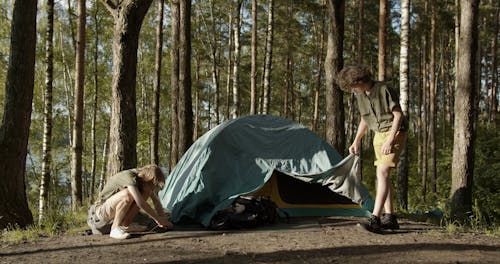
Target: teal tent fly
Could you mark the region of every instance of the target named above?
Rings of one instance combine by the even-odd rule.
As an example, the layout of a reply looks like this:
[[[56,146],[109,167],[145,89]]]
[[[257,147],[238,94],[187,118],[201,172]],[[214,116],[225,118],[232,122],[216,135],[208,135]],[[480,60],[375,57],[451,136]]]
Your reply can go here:
[[[279,196],[276,204],[292,216],[317,215],[341,215],[368,216],[373,206],[373,201],[357,175],[359,158],[352,155],[344,159],[330,145],[309,129],[293,121],[270,115],[253,115],[227,121],[210,130],[196,141],[183,156],[167,177],[165,187],[159,195],[163,205],[171,213],[170,218],[174,223],[189,222],[197,222],[207,227],[212,217],[218,210],[228,207],[236,197],[259,192],[266,184],[283,182],[280,178],[298,182],[305,185],[297,188],[297,183],[285,184],[276,187],[280,193],[290,193],[292,202]],[[300,201],[308,195],[297,193],[315,185],[322,186],[327,192],[349,202],[335,202],[335,198],[315,198],[313,202]],[[308,193],[318,193],[317,189],[309,189]]]

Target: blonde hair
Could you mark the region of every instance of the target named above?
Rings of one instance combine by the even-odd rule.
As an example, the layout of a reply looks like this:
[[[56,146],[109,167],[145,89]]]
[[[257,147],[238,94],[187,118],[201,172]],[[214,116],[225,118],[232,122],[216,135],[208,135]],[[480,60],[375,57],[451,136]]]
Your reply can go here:
[[[142,167],[137,169],[137,173],[139,178],[144,182],[152,182],[154,186],[160,188],[158,189],[163,189],[165,182],[166,177],[162,171],[161,168],[156,165],[152,164]]]

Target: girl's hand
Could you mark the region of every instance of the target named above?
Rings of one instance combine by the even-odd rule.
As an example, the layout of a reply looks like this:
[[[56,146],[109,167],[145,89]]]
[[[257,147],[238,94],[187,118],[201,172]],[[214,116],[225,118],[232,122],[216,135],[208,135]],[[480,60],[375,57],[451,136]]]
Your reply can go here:
[[[385,142],[384,143],[381,147],[381,152],[383,155],[387,155],[391,153],[392,151],[392,141],[389,141],[389,140]]]

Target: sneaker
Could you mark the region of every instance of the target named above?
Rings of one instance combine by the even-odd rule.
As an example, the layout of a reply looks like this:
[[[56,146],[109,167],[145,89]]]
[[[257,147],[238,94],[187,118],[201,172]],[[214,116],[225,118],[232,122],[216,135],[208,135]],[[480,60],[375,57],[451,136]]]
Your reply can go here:
[[[112,238],[119,239],[126,239],[130,237],[130,234],[126,232],[119,227],[112,229],[110,233],[110,237]]]
[[[400,228],[396,216],[392,214],[384,214],[383,218],[381,220],[381,228],[384,229],[389,229],[396,230]]]
[[[380,217],[379,217],[372,215],[369,220],[368,223],[362,223],[361,226],[368,231],[379,234],[382,233],[381,222]]]
[[[132,232],[130,233],[137,232],[143,232],[147,230],[147,227],[136,223],[132,223],[127,226],[121,226],[121,229],[126,232]]]

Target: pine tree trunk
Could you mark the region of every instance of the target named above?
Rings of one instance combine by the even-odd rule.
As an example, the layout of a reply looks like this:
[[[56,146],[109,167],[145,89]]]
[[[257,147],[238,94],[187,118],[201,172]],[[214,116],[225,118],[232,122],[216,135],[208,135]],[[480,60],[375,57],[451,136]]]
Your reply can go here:
[[[72,151],[71,176],[72,210],[74,211],[82,205],[82,176],[83,132],[83,126],[84,106],[83,102],[84,98],[85,61],[86,21],[86,0],[78,0],[78,13],[77,48],[75,64],[75,76],[74,109],[74,117]]]
[[[474,168],[474,140],[475,136],[474,125],[474,109],[473,109],[476,73],[475,75],[474,67],[478,38],[477,17],[479,6],[479,0],[460,0],[460,25],[459,48],[456,58],[459,58],[458,70],[456,78],[457,86],[455,93],[455,107],[454,140],[452,168],[452,181],[450,198],[451,202],[451,215],[452,219],[465,220],[472,209],[473,172]]]
[[[54,0],[48,0],[46,5],[47,13],[46,49],[46,60],[47,66],[45,74],[44,105],[44,127],[42,149],[42,173],[41,177],[38,215],[38,224],[41,225],[47,213],[48,209],[51,175],[51,164],[52,158],[51,158],[52,124],[52,101],[53,79],[53,40],[54,18]]]
[[[386,0],[380,0],[379,5],[379,17],[378,40],[378,81],[385,81],[386,66],[385,64],[386,48],[387,22],[386,24],[387,19],[388,1]]]
[[[179,159],[185,153],[192,144],[193,140],[193,118],[191,86],[191,0],[181,0],[179,7],[180,12],[179,13],[180,20],[179,25],[180,26],[179,35],[179,102],[178,106],[179,108],[178,112],[179,130],[179,143],[178,152]]]
[[[99,54],[98,50],[99,46],[99,26],[98,17],[99,5],[96,5],[95,10],[94,17],[93,15],[95,29],[94,48],[94,94],[92,110],[91,138],[92,144],[92,153],[91,176],[91,180],[89,198],[89,204],[92,204],[94,200],[95,188],[96,177],[97,169],[97,152],[96,125],[97,117],[99,84],[98,80],[99,80],[98,60]]]
[[[340,1],[328,0],[328,9],[329,19],[327,53],[325,63],[326,85],[326,110],[327,114],[326,121],[326,141],[342,155],[345,149],[345,134],[343,98],[343,94],[336,84],[335,80],[336,76],[343,66],[344,15],[345,7],[345,1]]]
[[[170,115],[171,125],[170,150],[169,169],[171,170],[177,163],[180,158],[178,154],[179,144],[179,135],[178,137],[179,130],[178,111],[179,89],[179,47],[180,13],[179,0],[170,0],[170,4],[171,20],[170,24],[171,28],[171,47],[170,51],[171,65],[170,84],[171,82],[171,108]]]
[[[36,36],[36,22],[37,0],[19,0],[14,3],[11,31],[10,54],[5,87],[5,101],[2,122],[0,129],[0,172],[0,208],[0,229],[16,225],[22,228],[33,223],[33,217],[29,209],[26,196],[25,179],[27,148],[31,118],[34,83]]]
[[[107,175],[108,177],[122,170],[136,167],[137,163],[137,155],[136,151],[137,135],[136,94],[137,58],[138,39],[143,19],[153,0],[129,0],[120,2],[117,6],[113,5],[111,1],[105,1],[105,5],[114,17],[113,52],[112,106],[110,123],[110,137]]]
[[[160,116],[160,101],[161,79],[162,60],[163,54],[163,22],[164,4],[164,0],[159,0],[158,3],[157,26],[156,29],[156,43],[155,66],[155,81],[153,87],[153,103],[152,107],[153,115],[153,128],[151,138],[151,157],[150,159],[152,164],[159,164],[159,138]]]
[[[274,15],[274,0],[268,0],[268,13],[267,30],[266,37],[265,58],[264,69],[263,90],[263,94],[262,103],[263,107],[262,112],[264,114],[270,114],[271,96],[271,81],[272,63],[273,43],[273,39],[274,31],[273,33]]]
[[[319,41],[317,45],[318,46],[317,61],[318,66],[314,96],[314,109],[312,129],[314,132],[319,133],[319,101],[321,89],[322,80],[323,66],[324,40],[325,32],[325,20],[326,12],[325,14],[326,9],[324,0],[323,0],[321,5],[322,11],[320,32],[320,36]]]
[[[491,97],[489,118],[490,122],[495,123],[498,105],[497,95],[498,83],[498,74],[492,74],[492,78]],[[494,34],[492,40],[492,47],[491,54],[497,54],[497,47],[499,27],[499,8],[496,8],[494,15]],[[499,56],[492,56],[492,72],[496,70],[498,65],[497,58]],[[493,0],[491,2],[493,5]]]
[[[254,115],[257,113],[256,109],[257,103],[256,105],[257,91],[257,34],[257,0],[252,0],[252,25],[251,48],[251,70],[250,83],[251,81],[250,88],[250,115]]]
[[[431,4],[431,16],[430,57],[430,62],[429,69],[430,73],[429,88],[429,130],[430,162],[431,184],[431,190],[434,195],[437,191],[437,179],[436,156],[436,121],[437,117],[436,112],[436,105],[435,107],[437,90],[436,81],[436,9],[435,4],[433,1]]]

